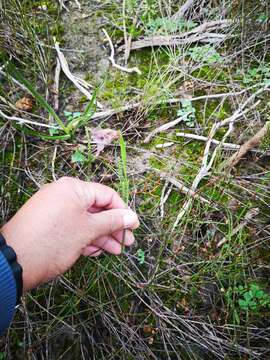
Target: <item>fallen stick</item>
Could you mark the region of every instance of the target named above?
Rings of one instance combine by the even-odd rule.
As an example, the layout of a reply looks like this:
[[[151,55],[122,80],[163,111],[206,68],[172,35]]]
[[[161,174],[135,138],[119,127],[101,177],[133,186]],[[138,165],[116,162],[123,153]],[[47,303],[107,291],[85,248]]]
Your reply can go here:
[[[242,222],[237,226],[233,229],[230,235],[230,238],[235,235],[247,225],[254,217],[258,215],[259,211],[259,209],[257,208],[251,208],[246,214]],[[225,236],[218,242],[217,247],[218,248],[222,246],[228,239],[229,238]]]
[[[239,151],[232,155],[230,159],[228,161],[225,166],[227,168],[231,168],[237,165],[240,160],[250,151],[254,150],[254,147],[258,146],[262,141],[264,137],[270,134],[270,121],[267,121],[263,127],[250,139],[242,145],[240,146]],[[259,151],[258,149],[257,152]]]
[[[114,67],[120,70],[121,71],[129,73],[134,73],[134,72],[140,75],[142,74],[140,70],[136,67],[129,68],[116,64],[114,57],[115,57],[115,52],[114,47],[112,41],[107,32],[105,29],[102,29],[108,41],[110,46],[111,52],[109,59],[113,67]]]
[[[203,202],[207,204],[211,203],[208,200],[201,196],[190,188],[189,188],[181,182],[173,177],[169,176],[168,173],[163,172],[157,169],[152,168],[147,169],[153,171],[156,173],[163,179],[169,182],[181,192],[187,194],[193,198],[197,198]]]
[[[177,135],[176,136],[185,138],[190,139],[206,142],[209,139],[207,137],[189,133],[179,132],[175,134]],[[241,147],[241,145],[231,143],[227,143],[223,142],[221,146],[222,148],[230,150],[239,150]],[[265,154],[265,151],[250,148],[248,151],[251,151],[256,153]],[[211,142],[211,144],[218,145],[222,142],[215,139],[212,139]]]
[[[54,83],[53,88],[54,92],[53,101],[54,99],[53,104],[54,110],[58,111],[59,109],[59,83],[60,77],[61,65],[59,60],[57,57],[57,62],[55,70]]]
[[[158,144],[155,146],[157,149],[161,149],[170,147],[176,144],[173,142],[165,142],[167,143]]]
[[[126,105],[118,109],[111,109],[98,112],[97,112],[90,118],[95,119],[99,119],[112,116],[122,112],[129,111],[139,107],[143,105],[140,101],[135,103],[131,103]],[[225,97],[231,97],[240,95],[251,89],[255,87],[256,86],[252,86],[252,87],[245,89],[242,90],[238,92],[233,93],[235,92],[216,94],[204,95],[192,98],[188,98],[188,100],[192,101],[207,100]],[[161,100],[156,102],[155,104],[157,105],[165,103],[171,104],[175,104],[180,102],[183,98],[184,97],[179,97],[181,98],[173,98],[166,100]]]
[[[167,187],[168,189],[168,181],[166,180],[164,185],[162,191],[160,199],[160,216],[162,220],[164,217],[164,206],[169,197],[170,194],[172,190],[173,186],[171,183],[167,192],[166,191]]]
[[[180,117],[170,122],[166,123],[155,129],[145,138],[144,142],[145,144],[149,143],[152,138],[158,133],[165,131],[181,122],[183,119],[183,117]]]
[[[57,61],[55,69],[54,83],[53,86],[53,107],[55,111],[58,111],[59,109],[59,84],[61,67],[59,59],[57,57],[56,61]],[[52,124],[54,120],[53,116],[50,113],[49,118],[49,123]]]
[[[75,86],[77,88],[85,95],[88,100],[92,100],[92,95],[86,87],[86,83],[89,88],[91,86],[82,79],[80,79],[72,74],[69,68],[68,62],[67,61],[64,55],[61,51],[59,47],[59,43],[54,39],[55,48],[57,52],[58,58],[59,59],[62,70],[67,77]],[[97,101],[97,105],[100,109],[104,107],[98,102]]]
[[[187,0],[180,8],[171,18],[173,21],[179,20],[177,19],[183,18],[186,13],[193,5],[195,1],[193,0]]]
[[[206,43],[211,43],[211,44],[220,42],[226,39],[227,35],[223,34],[209,33],[199,34],[194,35],[184,38],[178,35],[167,36],[167,35],[161,36],[163,35],[149,37],[139,40],[131,42],[130,50],[136,50],[148,47],[172,46],[186,45],[199,42]],[[124,47],[122,45],[118,50],[119,52],[123,51]]]
[[[12,121],[18,122],[20,124],[26,124],[38,126],[51,129],[59,129],[59,126],[57,126],[41,123],[34,121],[26,119],[19,117],[14,116],[10,116],[4,113],[0,110],[0,116],[1,116],[6,119]]]
[[[90,118],[93,119],[100,119],[108,117],[124,112],[133,110],[143,105],[143,103],[141,102],[135,102],[137,103],[133,103],[127,104],[122,107],[118,109],[111,109],[98,112],[97,112]],[[165,100],[161,100],[156,102],[156,105],[159,105],[165,103],[172,104],[179,103],[181,99],[182,98],[170,98],[172,99]]]
[[[143,48],[147,47],[164,46],[171,46],[188,44],[196,42],[218,42],[222,41],[226,38],[227,34],[219,34],[207,31],[211,31],[228,27],[232,22],[228,20],[221,20],[219,21],[214,21],[206,22],[198,26],[192,30],[181,34],[175,35],[155,35],[144,38],[140,40],[134,41],[131,44],[130,50],[134,50]],[[118,49],[119,53],[125,49],[125,45],[119,47]]]

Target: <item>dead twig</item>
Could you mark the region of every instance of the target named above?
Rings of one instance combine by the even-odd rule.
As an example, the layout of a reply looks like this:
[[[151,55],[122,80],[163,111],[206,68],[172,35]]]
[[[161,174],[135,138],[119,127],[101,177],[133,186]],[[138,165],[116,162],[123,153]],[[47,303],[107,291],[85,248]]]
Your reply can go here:
[[[115,52],[114,47],[112,41],[107,32],[105,29],[102,29],[108,41],[110,46],[111,52],[109,59],[111,62],[112,66],[120,70],[121,71],[129,73],[134,73],[134,72],[140,75],[142,74],[140,70],[136,67],[129,68],[116,64],[114,57],[115,57]]]
[[[135,102],[137,103],[133,103],[127,104],[122,107],[118,109],[111,109],[103,111],[97,112],[90,118],[92,119],[100,119],[110,117],[120,113],[133,110],[143,106],[143,103],[141,102]],[[172,99],[163,100],[165,99],[156,101],[156,105],[167,103],[168,104],[175,104],[180,102],[181,98],[170,98]]]
[[[51,129],[59,129],[59,126],[57,126],[41,123],[27,119],[15,116],[10,116],[6,114],[0,110],[0,116],[8,120],[17,122],[20,124],[26,124],[31,125],[38,126]]]
[[[88,90],[91,86],[91,85],[82,79],[79,78],[73,75],[70,70],[69,67],[68,63],[64,55],[61,51],[59,47],[59,43],[54,39],[55,48],[57,52],[58,57],[62,70],[67,77],[75,86],[77,88],[85,95],[88,100],[92,100],[92,95],[90,91]],[[97,101],[97,105],[100,109],[104,107],[98,102]]]
[[[262,141],[265,136],[270,133],[270,121],[267,121],[263,127],[251,138],[249,140],[239,147],[239,151],[232,155],[225,166],[227,167],[225,168],[231,168],[237,165],[240,160],[250,151],[254,150],[254,146],[255,147],[258,146]],[[256,151],[258,152],[258,150],[255,150]]]
[[[56,61],[57,61],[55,69],[54,83],[53,86],[53,107],[55,111],[58,111],[59,107],[59,84],[61,67],[59,59],[57,57]],[[54,120],[52,115],[49,115],[49,123],[53,123],[53,119]]]
[[[206,22],[190,31],[176,35],[155,35],[143,38],[143,39],[135,41],[131,43],[130,50],[134,50],[143,48],[147,47],[166,46],[174,46],[179,45],[190,44],[195,42],[212,43],[220,42],[225,40],[225,38],[229,35],[225,34],[221,34],[213,32],[212,31],[225,28],[231,25],[231,20],[222,20],[216,21]],[[125,49],[125,45],[118,48],[119,53]]]
[[[178,118],[170,122],[166,123],[155,129],[145,138],[144,142],[145,144],[149,143],[152,138],[157,134],[163,131],[165,131],[181,122],[184,119],[181,117]]]
[[[157,174],[163,179],[169,182],[170,183],[181,192],[190,196],[193,198],[197,198],[203,202],[207,204],[211,203],[208,200],[201,196],[190,188],[185,185],[180,181],[171,176],[167,173],[161,171],[157,169],[151,168],[150,168],[147,170],[153,171]]]
[[[158,144],[155,146],[157,149],[162,149],[170,147],[174,145],[176,143],[172,142],[164,142],[166,143]]]
[[[202,136],[195,134],[180,132],[176,133],[176,135],[177,137],[181,137],[194,140],[202,141],[204,142],[208,141],[208,138],[204,136]],[[238,150],[241,148],[241,145],[231,143],[227,143],[223,142],[221,146],[222,148],[233,151]],[[265,154],[265,152],[261,150],[251,148],[251,149],[247,150],[250,151],[261,154]],[[211,144],[216,145],[220,145],[221,141],[215,140],[217,139],[212,139],[211,142]]]
[[[118,109],[111,109],[97,112],[90,118],[93,119],[100,119],[110,117],[123,112],[130,111],[139,107],[143,106],[143,102],[135,102],[133,103],[127,104],[122,107]],[[255,87],[256,86],[252,86],[252,87],[245,89],[242,90],[238,92],[233,93],[235,92],[216,94],[204,95],[192,98],[192,97],[187,98],[191,101],[207,100],[212,99],[227,97],[231,97],[240,95],[251,89]],[[162,100],[157,100],[154,105],[165,104],[163,103],[171,104],[171,105],[179,103],[183,97],[176,97],[178,98],[173,98]]]
[[[56,64],[54,80],[53,91],[54,92],[53,97],[53,104],[54,110],[58,111],[59,107],[59,83],[60,77],[61,65],[59,60],[57,57],[57,62]]]
[[[230,238],[235,235],[245,227],[251,220],[258,215],[259,211],[259,209],[257,208],[251,208],[246,214],[242,222],[237,226],[233,229],[230,235]],[[218,248],[222,246],[226,241],[227,243],[228,238],[229,237],[225,236],[218,242],[217,247]]]
[[[183,18],[186,13],[194,4],[195,0],[187,0],[180,8],[171,18],[173,21],[177,21],[178,19]]]
[[[162,220],[164,217],[164,206],[169,197],[170,194],[172,190],[173,186],[171,183],[170,186],[168,180],[166,180],[162,190],[160,201],[160,216]],[[168,191],[167,189],[168,187]]]

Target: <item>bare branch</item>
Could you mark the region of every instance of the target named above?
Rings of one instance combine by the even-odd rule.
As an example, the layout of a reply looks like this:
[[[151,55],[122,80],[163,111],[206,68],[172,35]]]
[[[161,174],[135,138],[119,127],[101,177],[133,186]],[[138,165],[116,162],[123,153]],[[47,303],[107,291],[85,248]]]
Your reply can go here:
[[[195,134],[180,132],[176,133],[176,136],[181,137],[183,137],[188,139],[192,139],[200,141],[204,141],[204,142],[208,141],[208,138],[204,136],[202,136]],[[222,143],[221,147],[225,149],[235,151],[235,150],[239,150],[241,147],[241,145],[230,143],[224,143],[226,142]],[[211,139],[211,144],[216,145],[220,145],[221,143],[222,142],[215,139]],[[248,151],[253,151],[253,152],[261,154],[265,154],[265,152],[261,150],[255,149],[251,149]]]
[[[240,160],[250,151],[261,143],[263,139],[270,131],[270,121],[269,121],[265,123],[265,124],[256,134],[241,146],[239,147],[239,151],[231,156],[231,157],[226,165],[227,168],[231,168],[237,165]]]
[[[147,47],[166,46],[174,46],[179,45],[190,44],[195,42],[212,43],[224,41],[228,35],[216,33],[211,31],[225,28],[231,25],[231,21],[227,20],[216,21],[206,22],[190,31],[182,33],[175,35],[155,35],[143,38],[143,39],[132,42],[130,49],[133,50],[139,49]],[[125,49],[125,45],[118,48],[119,53]]]
[[[136,67],[129,68],[116,64],[115,59],[114,60],[115,54],[114,47],[112,41],[107,32],[105,29],[102,29],[108,41],[110,46],[111,52],[109,59],[111,62],[112,66],[124,72],[131,73],[135,72],[136,73],[139,75],[141,75],[142,74],[140,70]]]
[[[0,110],[0,116],[1,116],[6,119],[12,121],[18,122],[20,124],[26,124],[38,126],[51,129],[59,129],[59,126],[52,125],[41,123],[34,121],[26,119],[19,117],[14,116],[10,116],[6,114]]]
[[[70,70],[69,67],[68,63],[64,55],[61,51],[59,47],[59,43],[54,39],[55,48],[57,52],[58,58],[60,62],[61,67],[64,73],[71,82],[85,95],[88,100],[92,100],[92,95],[90,91],[88,89],[92,86],[82,79],[79,78],[73,75]],[[100,108],[103,108],[102,103],[101,105],[98,101],[96,105]]]
[[[181,122],[184,119],[181,117],[178,118],[170,122],[166,123],[155,129],[145,138],[144,142],[145,144],[150,142],[151,139],[158,133],[165,131]]]
[[[187,0],[181,7],[171,18],[173,21],[179,20],[177,19],[183,18],[186,13],[193,5],[195,1],[196,0]]]

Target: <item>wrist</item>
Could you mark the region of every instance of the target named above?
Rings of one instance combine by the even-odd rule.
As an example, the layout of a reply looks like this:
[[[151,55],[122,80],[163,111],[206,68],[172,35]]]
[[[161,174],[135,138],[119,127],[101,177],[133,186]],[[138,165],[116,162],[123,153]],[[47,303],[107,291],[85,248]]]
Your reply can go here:
[[[1,228],[0,233],[0,239],[2,235],[5,240],[7,246],[13,250],[16,257],[16,261],[14,269],[15,275],[21,277],[16,279],[19,285],[19,297],[23,291],[24,292],[34,287],[30,284],[34,283],[34,279],[35,274],[30,275],[29,268],[29,264],[27,264],[27,259],[25,259],[24,252],[22,251],[23,239],[18,237],[17,232],[12,230],[12,226],[8,223]],[[21,271],[21,275],[17,275],[19,271]]]
[[[17,256],[13,248],[8,245],[2,233],[0,233],[0,249],[1,257],[2,255],[5,259],[14,279],[16,287],[16,303],[19,304],[21,299],[23,286],[22,273],[22,268],[18,262],[17,261]]]

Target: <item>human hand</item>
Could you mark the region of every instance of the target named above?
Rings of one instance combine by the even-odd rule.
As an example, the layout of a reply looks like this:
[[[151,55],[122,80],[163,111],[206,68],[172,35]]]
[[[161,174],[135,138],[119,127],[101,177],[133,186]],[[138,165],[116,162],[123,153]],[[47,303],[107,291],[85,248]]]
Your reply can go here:
[[[104,250],[112,254],[121,254],[123,232],[125,228],[124,245],[129,246],[135,241],[131,230],[139,226],[138,216],[129,209],[117,193],[110,188],[101,184],[85,182],[74,178],[64,177],[55,182],[43,186],[36,194],[31,197],[9,222],[4,225],[1,231],[7,242],[17,253],[18,261],[23,269],[23,286],[24,292],[63,273],[72,266],[81,255],[97,256]]]

